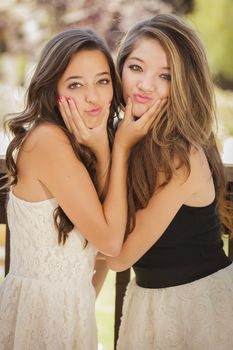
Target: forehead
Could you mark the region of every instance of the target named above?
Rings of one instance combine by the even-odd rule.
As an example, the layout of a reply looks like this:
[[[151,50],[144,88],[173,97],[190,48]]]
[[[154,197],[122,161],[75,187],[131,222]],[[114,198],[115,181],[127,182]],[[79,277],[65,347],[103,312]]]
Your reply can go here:
[[[166,53],[164,49],[160,43],[158,39],[152,38],[143,37],[137,40],[131,53],[129,54],[128,59],[130,59],[137,58],[141,60],[145,63],[155,65],[160,65],[165,67],[168,66],[168,61]]]
[[[69,75],[69,72],[74,71],[74,70],[83,74],[86,73],[92,73],[94,72],[99,73],[105,71],[109,72],[110,70],[108,61],[105,55],[99,50],[96,49],[92,50],[82,50],[74,55],[70,61],[64,73]]]

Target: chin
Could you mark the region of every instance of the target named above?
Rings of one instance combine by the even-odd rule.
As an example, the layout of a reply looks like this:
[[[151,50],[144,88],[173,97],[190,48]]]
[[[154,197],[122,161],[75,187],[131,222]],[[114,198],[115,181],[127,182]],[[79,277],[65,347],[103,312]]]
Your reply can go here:
[[[133,116],[138,117],[136,118],[140,118],[149,108],[142,105],[138,105],[140,106],[134,106],[133,109]]]
[[[94,118],[90,119],[92,120],[89,119],[89,120],[85,122],[87,128],[88,128],[92,129],[96,127],[100,124],[100,120],[98,118],[98,120]]]

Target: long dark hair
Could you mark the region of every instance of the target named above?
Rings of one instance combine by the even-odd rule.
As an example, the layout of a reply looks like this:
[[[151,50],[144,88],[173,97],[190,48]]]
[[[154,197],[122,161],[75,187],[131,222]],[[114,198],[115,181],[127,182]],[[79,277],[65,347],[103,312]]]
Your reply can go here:
[[[96,33],[88,29],[70,29],[57,35],[49,41],[42,52],[41,56],[27,91],[26,98],[26,106],[23,112],[16,115],[13,119],[6,121],[5,126],[14,136],[6,152],[6,162],[8,183],[3,187],[8,187],[17,183],[17,170],[15,158],[15,153],[18,152],[21,146],[31,129],[42,123],[46,122],[58,125],[65,133],[69,139],[76,156],[84,163],[96,188],[96,159],[92,151],[84,146],[79,144],[66,127],[57,106],[57,85],[58,81],[66,69],[70,61],[75,54],[82,50],[98,50],[103,53],[108,62],[113,86],[113,97],[110,109],[110,113],[107,126],[110,148],[112,144],[114,131],[113,124],[114,117],[118,116],[120,84],[115,69],[114,63],[110,53],[104,41],[97,36]],[[55,224],[58,230],[58,239],[59,243],[65,243],[67,236],[74,226],[59,205],[54,212],[54,216]]]
[[[211,169],[216,191],[216,197],[222,222],[227,226],[232,228],[232,219],[227,202],[224,197],[225,191],[225,184],[223,167],[213,131],[213,125],[216,121],[215,112],[215,103],[211,76],[205,52],[202,44],[196,33],[179,17],[169,14],[160,14],[152,18],[138,23],[130,29],[123,39],[118,52],[117,66],[118,72],[121,77],[124,64],[127,58],[134,49],[139,40],[146,38],[158,40],[166,52],[169,61],[171,72],[171,83],[169,103],[165,112],[155,120],[153,127],[141,141],[133,147],[129,161],[128,180],[128,218],[127,233],[131,232],[135,226],[135,214],[138,209],[145,208],[155,191],[155,187],[158,170],[163,171],[165,175],[164,187],[171,180],[173,171],[174,157],[178,157],[180,166],[184,165],[189,173],[190,169],[189,154],[191,145],[202,147],[208,160]],[[121,96],[121,102],[124,109],[123,95]]]

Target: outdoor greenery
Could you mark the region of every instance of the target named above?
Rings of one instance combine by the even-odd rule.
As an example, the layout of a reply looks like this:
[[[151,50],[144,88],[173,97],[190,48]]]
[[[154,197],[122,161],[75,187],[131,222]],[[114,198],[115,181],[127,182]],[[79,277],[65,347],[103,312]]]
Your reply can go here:
[[[109,271],[109,272],[105,281],[104,286],[99,295],[97,299],[96,308],[96,313],[98,330],[99,350],[113,350],[114,328],[114,322],[115,300],[115,282],[116,276],[115,272]]]
[[[225,88],[230,87],[233,89],[233,44],[233,0],[195,0],[195,11],[188,17],[193,21],[203,40],[206,48],[210,65],[218,83]]]
[[[17,111],[23,109],[23,97],[27,84],[44,43],[55,33],[70,27],[78,26],[83,27],[90,26],[106,39],[114,54],[121,36],[129,27],[134,22],[148,17],[160,12],[176,12],[185,17],[198,30],[206,48],[208,57],[217,87],[230,91],[218,91],[220,106],[218,106],[218,117],[224,130],[221,136],[226,137],[233,135],[233,77],[233,29],[233,0],[227,0],[143,0],[111,0],[107,1],[101,0],[55,0],[7,0],[0,0],[0,128],[3,117],[6,113]],[[36,13],[36,17],[31,15]]]

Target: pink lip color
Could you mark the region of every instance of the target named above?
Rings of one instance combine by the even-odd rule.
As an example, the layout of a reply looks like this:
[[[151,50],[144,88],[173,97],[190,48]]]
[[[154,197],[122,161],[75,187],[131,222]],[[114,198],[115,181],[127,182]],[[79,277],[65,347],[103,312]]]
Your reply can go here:
[[[136,102],[141,103],[142,103],[142,104],[147,102],[153,99],[147,96],[145,96],[138,94],[134,94],[133,97]]]
[[[85,112],[87,113],[87,114],[92,116],[96,116],[98,113],[99,115],[99,113],[101,110],[101,108],[97,107],[99,108],[95,108]]]

